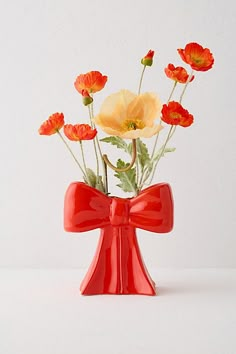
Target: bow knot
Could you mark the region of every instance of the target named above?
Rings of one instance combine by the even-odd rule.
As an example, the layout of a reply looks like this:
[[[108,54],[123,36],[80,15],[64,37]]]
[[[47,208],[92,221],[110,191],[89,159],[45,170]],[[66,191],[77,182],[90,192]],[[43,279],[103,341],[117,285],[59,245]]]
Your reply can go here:
[[[110,217],[109,215],[111,225],[114,226],[121,226],[128,225],[129,223],[129,201],[130,200],[121,198],[113,197],[111,202],[110,209]]]

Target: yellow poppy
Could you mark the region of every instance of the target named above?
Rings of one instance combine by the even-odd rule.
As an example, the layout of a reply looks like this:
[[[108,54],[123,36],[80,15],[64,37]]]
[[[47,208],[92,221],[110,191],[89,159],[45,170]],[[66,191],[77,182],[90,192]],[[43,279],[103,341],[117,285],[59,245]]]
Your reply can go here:
[[[162,105],[158,97],[152,93],[146,93],[138,95],[127,90],[122,90],[111,95],[106,98],[101,107],[100,113],[94,118],[94,122],[101,127],[102,130],[108,134],[118,136],[126,139],[135,139],[141,137],[148,138],[154,135],[162,129],[162,126],[154,124],[155,119],[159,118],[161,113]]]

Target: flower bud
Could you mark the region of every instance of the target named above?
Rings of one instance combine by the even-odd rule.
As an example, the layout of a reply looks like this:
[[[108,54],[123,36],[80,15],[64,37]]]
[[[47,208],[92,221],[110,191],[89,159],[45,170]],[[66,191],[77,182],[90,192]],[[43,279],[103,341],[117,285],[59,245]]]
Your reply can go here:
[[[93,99],[89,94],[87,90],[82,90],[82,100],[84,105],[86,106],[92,103],[93,101]]]
[[[141,63],[145,66],[152,66],[153,62],[154,51],[150,50],[149,51],[146,56],[141,59]]]

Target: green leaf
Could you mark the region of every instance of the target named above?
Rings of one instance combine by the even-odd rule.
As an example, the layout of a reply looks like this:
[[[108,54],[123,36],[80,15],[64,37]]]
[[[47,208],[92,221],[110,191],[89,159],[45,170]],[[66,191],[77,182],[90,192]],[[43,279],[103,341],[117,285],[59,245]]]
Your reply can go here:
[[[166,153],[173,152],[177,149],[173,148],[168,148],[170,147],[166,148],[162,151],[163,148],[161,148],[154,154],[153,158],[149,160],[145,167],[145,173],[146,175],[143,181],[144,182],[148,179],[152,172],[154,167],[155,167],[155,163],[161,158],[161,154],[162,154],[162,158]]]
[[[97,177],[95,188],[104,193],[105,193],[105,190],[104,185],[102,180],[102,176],[98,176],[98,179]]]
[[[97,177],[93,170],[89,168],[86,169],[87,174],[87,178],[84,178],[85,183],[91,186],[92,187],[97,189],[104,193],[105,193],[105,189],[102,180],[102,176],[99,176]]]
[[[125,172],[116,172],[115,175],[120,181],[121,183],[116,186],[120,187],[124,192],[136,192],[137,186],[135,181],[136,175],[136,173],[135,168],[131,168],[131,169]],[[128,166],[130,164],[126,163],[120,159],[118,159],[117,163],[117,167],[120,168],[124,168]]]
[[[149,166],[151,161],[148,150],[147,146],[138,138],[136,142],[137,142],[137,150],[138,160],[142,170],[142,172],[144,168],[146,167],[144,166]]]
[[[121,138],[117,136],[109,136],[111,137],[106,137],[102,139],[99,140],[102,142],[111,143],[111,144],[116,146],[117,148],[125,150],[126,152],[130,152],[128,150],[128,144]]]
[[[132,143],[129,143],[128,146],[127,151],[131,156],[132,154]]]
[[[155,162],[158,158],[159,160],[161,153],[163,158],[166,153],[174,152],[176,149],[177,148],[172,148],[166,147],[163,151],[162,153],[162,149],[164,148],[160,148],[154,155],[151,161],[154,162]]]
[[[86,170],[87,177],[85,178],[84,179],[85,183],[89,184],[90,186],[95,187],[96,185],[97,176],[96,175],[93,171],[92,169],[88,168]]]

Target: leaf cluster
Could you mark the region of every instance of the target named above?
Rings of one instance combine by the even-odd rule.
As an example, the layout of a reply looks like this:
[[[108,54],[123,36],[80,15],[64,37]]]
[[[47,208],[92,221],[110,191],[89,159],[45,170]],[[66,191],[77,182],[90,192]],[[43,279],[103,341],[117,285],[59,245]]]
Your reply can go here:
[[[134,167],[127,171],[123,172],[116,172],[115,177],[119,179],[120,183],[116,185],[121,188],[125,192],[134,192],[136,195],[142,188],[146,182],[152,175],[159,160],[162,157],[167,153],[175,151],[175,148],[170,148],[162,147],[157,151],[150,155],[147,147],[140,138],[136,139],[137,155],[136,167]],[[130,155],[132,155],[132,143],[127,144],[125,140],[117,136],[112,136],[101,139],[102,142],[109,143],[124,151]],[[117,168],[126,168],[129,164],[118,158],[117,164]]]

